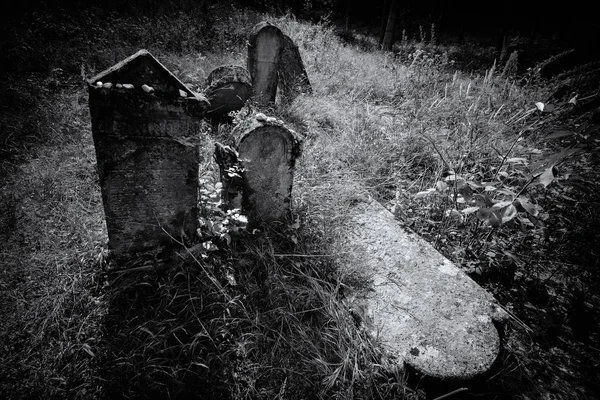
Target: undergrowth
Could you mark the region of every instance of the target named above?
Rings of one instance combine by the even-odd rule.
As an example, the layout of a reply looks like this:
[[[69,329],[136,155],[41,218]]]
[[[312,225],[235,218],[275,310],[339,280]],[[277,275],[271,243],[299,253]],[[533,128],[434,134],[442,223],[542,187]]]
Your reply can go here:
[[[514,397],[535,398],[548,388],[561,395],[587,396],[593,388],[593,370],[598,361],[598,333],[584,322],[597,320],[597,260],[596,207],[597,124],[588,118],[597,99],[596,63],[550,75],[552,59],[519,76],[518,55],[498,65],[490,57],[484,73],[455,70],[473,49],[405,41],[392,54],[373,50],[368,39],[343,43],[329,23],[306,24],[290,16],[275,17],[212,5],[200,13],[158,13],[145,16],[86,9],[76,13],[34,13],[24,26],[8,26],[4,41],[7,94],[2,100],[2,177],[0,227],[2,242],[2,347],[0,351],[0,392],[6,398],[382,398],[420,398],[424,393],[406,387],[402,369],[394,369],[369,336],[354,321],[344,300],[347,290],[361,283],[361,277],[345,274],[329,249],[351,203],[373,198],[385,205],[401,223],[417,232],[497,296],[513,317],[499,374],[491,378],[488,386]],[[80,81],[145,47],[194,90],[202,90],[207,72],[223,63],[245,64],[246,33],[252,25],[267,17],[298,44],[315,93],[263,111],[285,121],[305,138],[303,155],[298,161],[294,187],[294,218],[287,224],[254,234],[229,230],[244,218],[218,212],[217,168],[210,160],[215,141],[227,142],[231,126],[212,126],[202,163],[204,223],[197,245],[172,255],[150,254],[125,271],[113,268],[109,259],[85,91]]]

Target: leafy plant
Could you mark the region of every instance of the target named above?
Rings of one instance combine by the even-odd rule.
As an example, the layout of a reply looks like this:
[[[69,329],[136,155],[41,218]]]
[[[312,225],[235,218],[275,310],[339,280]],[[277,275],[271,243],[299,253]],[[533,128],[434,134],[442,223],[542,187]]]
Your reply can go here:
[[[248,219],[242,214],[240,209],[234,209],[224,210],[222,199],[222,182],[213,183],[206,179],[199,179],[200,191],[200,215],[198,219],[199,227],[197,230],[197,234],[201,241],[201,245],[204,250],[201,253],[203,257],[207,257],[207,252],[215,251],[219,249],[218,243],[224,243],[230,246],[232,239],[232,235],[245,228]],[[234,171],[230,173],[238,173]]]

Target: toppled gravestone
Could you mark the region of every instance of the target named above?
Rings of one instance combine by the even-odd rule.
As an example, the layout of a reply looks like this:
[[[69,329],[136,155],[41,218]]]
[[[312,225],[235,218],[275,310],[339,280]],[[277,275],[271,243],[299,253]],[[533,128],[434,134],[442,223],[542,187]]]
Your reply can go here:
[[[197,206],[197,191],[200,135],[200,120],[204,116],[209,104],[206,99],[193,93],[145,49],[140,51],[90,79],[88,83],[92,128],[110,248],[117,259],[123,259],[136,252],[153,248],[171,242],[171,237],[178,241],[193,237],[196,228]]]
[[[506,312],[499,307],[493,297],[415,233],[406,230],[398,224],[393,215],[377,202],[360,202],[349,209],[346,222],[336,245],[336,251],[341,254],[340,265],[358,270],[370,278],[370,286],[353,294],[352,308],[359,311],[359,318],[364,326],[377,338],[387,353],[425,376],[445,380],[469,380],[488,371],[498,356],[500,349],[500,338],[495,323],[502,323],[507,317]]]
[[[253,27],[250,34],[248,44],[248,70],[251,76],[253,87],[252,96],[260,106],[275,102],[279,83],[282,95],[286,102],[292,101],[301,93],[312,93],[312,89],[298,48],[290,38],[282,33],[279,28],[267,22],[262,22]]]
[[[283,122],[258,113],[254,118],[244,121],[234,129],[233,134],[237,142],[237,151],[218,144],[215,155],[221,170],[221,175],[224,188],[235,188],[232,190],[228,189],[224,200],[230,202],[228,208],[238,208],[239,191],[242,192],[241,200],[243,212],[248,217],[248,227],[252,228],[262,224],[283,221],[288,217],[290,212],[293,177],[295,162],[300,153],[300,141],[296,133],[284,126]],[[237,173],[233,175],[226,174],[232,170]],[[231,165],[235,165],[237,169],[232,169]],[[237,176],[241,176],[241,180],[237,180]]]
[[[291,101],[297,97],[302,93],[312,93],[312,88],[307,74],[298,48],[288,35],[284,35],[283,42],[283,47],[280,60],[279,71],[279,81],[281,88],[282,94],[287,101]]]
[[[251,77],[246,69],[242,67],[233,65],[226,65],[215,68],[208,76],[204,93],[210,103],[207,113],[207,117],[216,117],[226,115],[230,112],[240,110],[244,105],[250,96],[252,91]]]
[[[280,29],[268,22],[262,22],[253,27],[249,36],[248,45],[248,57],[247,61],[248,69],[252,78],[253,92],[252,96],[259,105],[266,105],[275,101],[277,90],[277,86],[279,62],[284,42],[284,36]]]

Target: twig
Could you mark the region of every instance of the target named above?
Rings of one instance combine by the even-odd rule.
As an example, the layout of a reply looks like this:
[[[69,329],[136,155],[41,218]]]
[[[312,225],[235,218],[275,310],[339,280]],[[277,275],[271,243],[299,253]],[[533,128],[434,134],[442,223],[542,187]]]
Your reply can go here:
[[[308,258],[315,257],[334,257],[340,254],[347,254],[351,252],[340,252],[342,253],[330,254],[273,254],[273,256],[278,257],[304,257]]]
[[[448,393],[441,396],[435,398],[434,400],[439,400],[450,397],[451,396],[455,394],[457,394],[461,392],[467,391],[469,389],[462,387],[464,388],[460,388]]]
[[[497,168],[493,178],[492,181],[495,181],[498,175],[508,156],[516,144],[520,139],[525,131],[526,130],[521,130],[517,136],[517,137],[513,142],[511,146],[505,154],[502,160],[500,165]]]

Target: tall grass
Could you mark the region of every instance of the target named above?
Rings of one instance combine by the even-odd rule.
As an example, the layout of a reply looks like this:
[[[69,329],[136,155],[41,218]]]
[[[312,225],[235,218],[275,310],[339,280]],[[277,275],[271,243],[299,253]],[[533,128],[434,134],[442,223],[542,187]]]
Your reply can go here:
[[[496,176],[504,156],[531,158],[528,145],[514,141],[533,124],[533,103],[548,94],[538,87],[517,85],[510,76],[500,77],[491,61],[486,74],[455,72],[452,67],[453,48],[408,45],[400,51],[404,58],[340,42],[330,24],[308,24],[288,16],[276,18],[228,8],[228,18],[216,18],[212,26],[203,19],[198,27],[189,15],[165,16],[152,20],[110,14],[101,24],[86,14],[94,35],[81,42],[90,48],[48,46],[47,61],[60,50],[77,57],[58,57],[45,67],[68,71],[69,78],[56,78],[48,107],[35,120],[37,133],[45,138],[33,157],[14,165],[2,189],[4,246],[0,256],[13,287],[2,296],[11,309],[2,312],[13,317],[0,332],[13,347],[0,350],[4,375],[0,390],[9,398],[104,398],[108,397],[163,398],[418,398],[422,393],[407,389],[401,366],[395,366],[353,318],[345,297],[362,278],[343,273],[330,250],[350,204],[372,197],[396,213],[397,217],[431,239],[457,262],[464,256],[441,244],[445,233],[450,238],[463,235],[446,195],[418,200],[412,195],[434,186],[451,170],[482,182]],[[140,259],[131,272],[113,271],[106,259],[106,237],[84,88],[66,85],[73,75],[89,76],[145,46],[195,90],[202,90],[207,72],[222,64],[245,65],[245,33],[264,17],[280,27],[299,46],[315,95],[298,97],[291,105],[268,109],[305,137],[303,154],[297,165],[294,190],[294,221],[255,235],[243,234],[229,245],[219,241],[219,250],[208,254],[195,247],[168,257],[156,253]],[[208,134],[202,173],[204,179],[217,181],[216,166],[209,162],[214,141],[226,139],[231,127],[222,125]],[[466,233],[478,239],[482,228],[475,224]],[[29,33],[40,40],[47,26],[43,25]]]

